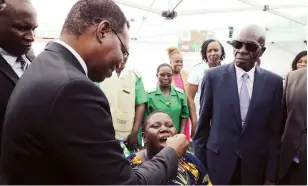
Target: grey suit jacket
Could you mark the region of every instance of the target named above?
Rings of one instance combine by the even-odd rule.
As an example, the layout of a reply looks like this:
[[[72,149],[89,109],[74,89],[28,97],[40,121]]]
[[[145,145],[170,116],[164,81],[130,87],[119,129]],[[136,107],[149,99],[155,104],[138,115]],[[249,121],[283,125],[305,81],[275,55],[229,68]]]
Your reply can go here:
[[[12,94],[7,108],[4,125],[1,162],[3,166],[4,178],[8,184],[33,185],[88,185],[93,184],[98,185],[105,184],[109,185],[146,184],[152,185],[163,184],[177,174],[178,159],[175,151],[169,147],[164,149],[153,158],[135,169],[132,169],[129,163],[125,158],[119,143],[115,138],[115,132],[113,127],[109,104],[105,94],[86,75],[81,65],[71,52],[58,43],[49,43],[45,49],[33,62],[18,82]]]
[[[295,156],[299,156],[300,162],[300,167],[303,169],[307,169],[307,147],[306,149],[307,138],[306,134],[307,128],[307,68],[303,68],[292,72],[287,76],[285,83],[284,95],[283,104],[284,111],[283,112],[283,121],[285,124],[285,128],[284,133],[282,139],[282,144],[279,174],[280,178],[284,176],[291,164]]]

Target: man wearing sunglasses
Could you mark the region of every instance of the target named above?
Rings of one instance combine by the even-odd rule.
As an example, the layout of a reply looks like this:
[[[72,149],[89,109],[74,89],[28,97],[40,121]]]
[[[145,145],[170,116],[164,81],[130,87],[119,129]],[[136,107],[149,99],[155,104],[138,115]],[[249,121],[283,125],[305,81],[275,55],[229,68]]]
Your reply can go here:
[[[200,102],[201,107],[200,112],[200,117],[194,140],[195,153],[198,158],[207,166],[213,185],[242,184],[247,185],[251,184],[256,185],[273,184],[277,183],[277,173],[280,141],[284,125],[281,123],[282,95],[282,78],[276,74],[260,68],[255,64],[265,51],[265,33],[262,28],[255,25],[245,27],[241,30],[237,39],[232,42],[235,58],[233,63],[216,68],[208,70],[204,77]]]
[[[154,157],[136,169],[132,169],[124,156],[123,151],[115,135],[108,101],[102,90],[92,82],[101,82],[112,75],[113,71],[119,66],[123,58],[128,55],[127,47],[129,42],[127,19],[122,11],[113,0],[79,0],[71,9],[65,21],[59,40],[49,43],[44,50],[34,61],[23,75],[15,88],[8,105],[4,125],[1,162],[7,184],[70,185],[135,185],[139,184],[146,185],[164,184],[177,173],[178,159],[182,157],[188,147],[188,143],[184,135],[178,135],[167,140],[167,147]]]

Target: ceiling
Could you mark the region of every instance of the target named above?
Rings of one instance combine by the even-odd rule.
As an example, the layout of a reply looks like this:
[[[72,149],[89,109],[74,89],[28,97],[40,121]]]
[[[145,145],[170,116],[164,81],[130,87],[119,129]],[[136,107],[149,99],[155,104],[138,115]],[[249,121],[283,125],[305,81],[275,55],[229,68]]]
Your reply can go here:
[[[180,32],[191,30],[211,30],[215,31],[218,38],[222,40],[228,39],[228,27],[232,26],[235,28],[235,32],[242,27],[249,24],[258,24],[268,29],[268,41],[273,42],[281,41],[285,42],[290,41],[299,41],[306,40],[307,26],[307,0],[115,0],[122,9],[131,23],[130,33],[131,38],[135,38],[139,41],[158,42],[165,42],[169,40],[173,40]],[[37,38],[58,38],[63,23],[68,12],[76,0],[32,0],[32,1],[38,12],[39,27],[37,31]],[[167,20],[161,16],[161,11],[173,10],[174,8],[178,15],[172,20]]]

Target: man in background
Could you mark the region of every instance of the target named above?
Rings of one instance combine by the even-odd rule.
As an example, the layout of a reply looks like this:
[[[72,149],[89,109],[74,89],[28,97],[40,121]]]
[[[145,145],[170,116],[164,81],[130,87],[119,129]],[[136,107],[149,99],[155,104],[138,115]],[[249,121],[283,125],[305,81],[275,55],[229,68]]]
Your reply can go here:
[[[23,75],[12,93],[7,109],[4,125],[1,160],[5,179],[8,184],[23,185],[129,185],[153,185],[164,184],[168,180],[176,175],[178,166],[178,159],[183,156],[188,147],[188,142],[184,134],[167,139],[165,148],[153,158],[136,169],[132,169],[125,157],[118,141],[115,136],[108,100],[103,92],[94,82],[101,82],[112,75],[113,71],[119,66],[123,59],[129,55],[127,49],[129,41],[128,30],[129,25],[123,12],[113,0],[78,0],[70,10],[64,24],[59,40],[49,43],[44,50],[34,61]]]
[[[100,87],[106,95],[109,102],[111,108],[111,112],[113,120],[113,127],[114,125],[116,139],[121,139],[125,141],[127,147],[130,151],[134,150],[138,150],[138,147],[142,145],[140,140],[138,145],[137,135],[143,119],[147,101],[147,94],[145,91],[143,83],[140,74],[134,70],[131,70],[126,67],[127,59],[128,58],[124,58],[120,65],[113,73],[111,77],[106,79],[99,84]]]
[[[284,97],[283,102],[283,123],[285,123],[285,128],[284,133],[282,139],[282,143],[281,156],[279,170],[279,177],[280,179],[279,184],[284,185],[307,185],[307,68],[303,68],[289,73],[285,81]]]
[[[17,82],[21,76],[27,68],[33,59],[34,58],[28,55],[28,54],[34,41],[34,31],[37,26],[36,12],[30,0],[11,0],[6,2],[6,7],[0,14],[0,82],[1,87],[0,90],[0,140],[1,143],[1,136],[2,126],[4,121],[4,117],[8,101],[13,90]],[[2,8],[4,3],[2,2]]]

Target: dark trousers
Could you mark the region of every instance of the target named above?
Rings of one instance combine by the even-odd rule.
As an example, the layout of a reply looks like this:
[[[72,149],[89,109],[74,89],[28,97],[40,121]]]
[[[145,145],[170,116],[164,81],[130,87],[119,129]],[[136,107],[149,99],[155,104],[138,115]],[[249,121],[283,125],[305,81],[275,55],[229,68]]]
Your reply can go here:
[[[8,184],[4,181],[3,176],[1,164],[0,165],[0,185],[6,185]]]
[[[241,160],[242,159],[238,158],[235,170],[234,170],[233,174],[229,183],[229,185],[242,185],[241,172]]]
[[[280,185],[307,185],[307,171],[305,170],[301,170],[298,163],[293,162],[292,163],[286,174],[279,182]]]

